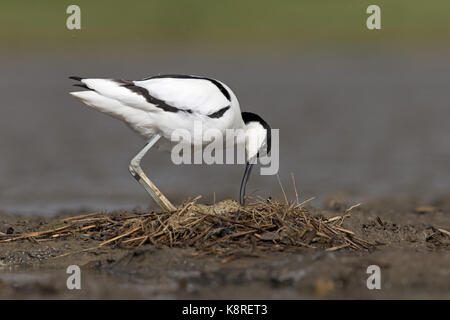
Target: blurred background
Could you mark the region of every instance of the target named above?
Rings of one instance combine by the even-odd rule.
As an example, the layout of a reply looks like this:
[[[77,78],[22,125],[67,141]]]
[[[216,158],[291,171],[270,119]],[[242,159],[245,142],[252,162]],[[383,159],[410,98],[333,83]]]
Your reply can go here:
[[[450,185],[450,58],[450,1],[389,0],[255,1],[173,1],[4,1],[0,5],[0,211],[49,214],[68,209],[110,209],[154,206],[146,193],[128,173],[128,163],[145,142],[122,123],[90,109],[69,95],[74,89],[68,75],[138,79],[157,74],[172,73],[203,75],[219,79],[229,85],[239,98],[242,110],[260,113],[274,128],[280,128],[280,177],[290,197],[295,199],[289,175],[293,172],[301,199],[316,196],[319,202],[334,193],[343,193],[357,201],[390,194],[411,194],[426,198],[448,193]],[[244,165],[174,166],[168,153],[150,152],[143,161],[143,168],[163,192],[176,203],[201,193],[205,202],[237,197]],[[261,176],[254,174],[248,185],[248,192],[255,195],[281,197],[276,176]],[[368,30],[366,9],[372,3],[381,7],[381,30]],[[75,4],[81,8],[81,30],[67,30],[67,6]]]

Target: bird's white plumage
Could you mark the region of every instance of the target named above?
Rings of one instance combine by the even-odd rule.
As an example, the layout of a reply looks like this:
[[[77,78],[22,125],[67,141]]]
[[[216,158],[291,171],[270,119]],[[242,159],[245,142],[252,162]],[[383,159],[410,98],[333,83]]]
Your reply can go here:
[[[192,145],[207,144],[213,139],[219,138],[218,142],[224,142],[227,148],[232,144],[245,145],[247,164],[240,190],[240,202],[244,205],[245,189],[254,160],[258,157],[260,149],[265,145],[270,149],[270,127],[262,118],[255,114],[247,112],[241,113],[239,102],[231,89],[221,82],[213,79],[182,75],[162,75],[138,81],[69,77],[82,83],[76,85],[88,89],[85,91],[71,92],[71,94],[96,110],[121,120],[149,141],[143,149],[131,160],[129,168],[131,174],[165,211],[175,211],[176,207],[164,196],[145,174],[140,166],[141,159],[147,152],[162,136],[166,141]],[[229,141],[230,128],[233,140]]]
[[[117,81],[110,79],[82,79],[81,82],[85,84],[89,88],[95,91],[101,95],[110,99],[117,101],[126,106],[142,110],[147,112],[160,111],[155,105],[148,103],[144,97],[130,90]]]
[[[210,81],[205,79],[199,79],[193,78],[189,79],[169,78],[155,78],[141,81],[134,81],[135,85],[140,86],[148,90],[151,95],[158,99],[165,101],[170,105],[183,110],[190,110],[199,114],[208,115],[232,104],[219,89],[219,88]],[[230,88],[226,89],[231,92]]]
[[[156,133],[155,126],[152,122],[152,118],[148,116],[147,112],[126,105],[117,100],[106,97],[94,91],[82,91],[80,92],[71,92],[72,95],[78,98],[86,104],[92,107],[96,110],[109,115],[124,122],[129,126],[140,134],[145,137],[151,137]]]
[[[260,123],[252,122],[246,125],[246,139],[245,146],[248,158],[254,158],[266,143],[266,130]]]
[[[157,77],[139,81],[124,81],[109,79],[81,79],[80,81],[91,90],[71,93],[88,105],[101,112],[108,114],[125,122],[132,128],[148,139],[156,133],[170,139],[172,132],[177,129],[186,129],[192,133],[194,141],[201,141],[200,137],[195,137],[194,126],[194,121],[201,121],[203,129],[214,128],[223,131],[234,128],[238,129],[244,127],[238,100],[230,88],[220,82],[223,87],[228,92],[230,101],[224,94],[212,81],[200,78],[173,78],[167,77],[161,78]],[[144,95],[148,94],[153,98],[163,102],[171,107],[178,109],[176,112],[165,109],[156,103],[149,102],[149,98]],[[229,108],[219,117],[210,117],[215,113],[229,106]]]

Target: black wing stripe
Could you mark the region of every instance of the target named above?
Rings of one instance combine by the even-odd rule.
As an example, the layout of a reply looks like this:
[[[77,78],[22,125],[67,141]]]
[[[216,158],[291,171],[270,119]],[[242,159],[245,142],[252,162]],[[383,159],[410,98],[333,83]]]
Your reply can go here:
[[[159,79],[164,78],[186,79],[196,79],[207,80],[213,83],[221,92],[226,98],[227,100],[231,102],[231,96],[227,89],[218,81],[214,79],[203,77],[188,75],[169,74],[167,75],[161,75],[144,78],[143,80]]]
[[[138,94],[144,97],[146,100],[148,102],[167,112],[177,112],[181,111],[189,113],[192,113],[192,110],[188,109],[180,109],[175,107],[168,104],[164,101],[154,97],[149,94],[148,90],[142,87],[138,86],[135,85],[132,81],[124,80],[113,80],[117,83],[133,92]]]
[[[172,106],[168,104],[164,101],[154,97],[150,95],[147,89],[136,85],[132,81],[126,80],[113,80],[121,86],[125,87],[131,91],[140,95],[144,97],[146,101],[167,112],[177,112],[181,111],[189,113],[192,113],[192,110],[188,109],[180,109],[176,107]],[[213,79],[199,77],[186,75],[162,75],[143,79],[146,80],[158,78],[171,78],[194,79],[199,79],[208,80],[215,84],[229,101],[231,101],[231,97],[228,91],[217,81]],[[228,109],[230,109],[230,106],[227,106],[213,113],[208,115],[208,117],[217,119],[223,116]],[[94,90],[83,84],[75,84],[74,86],[81,87],[90,90]],[[75,80],[80,81],[85,78],[74,76],[68,78]]]
[[[230,109],[230,106],[228,106],[223,108],[222,108],[219,110],[213,113],[208,115],[208,117],[213,118],[221,118],[228,109]]]

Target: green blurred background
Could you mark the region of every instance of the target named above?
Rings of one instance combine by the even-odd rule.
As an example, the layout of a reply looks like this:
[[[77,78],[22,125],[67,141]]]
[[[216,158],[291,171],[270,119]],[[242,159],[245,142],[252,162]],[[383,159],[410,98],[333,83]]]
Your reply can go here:
[[[111,0],[93,1],[84,0],[74,1],[2,1],[0,8],[0,42],[2,46],[17,47],[40,46],[45,48],[78,45],[126,45],[136,43],[151,46],[173,42],[206,45],[223,46],[231,48],[235,45],[288,46],[303,46],[319,44],[353,44],[380,43],[410,45],[417,45],[433,43],[447,44],[450,37],[450,1],[446,0],[423,1],[419,0],[330,0],[312,1],[290,0],[279,1],[261,0],[247,0],[208,1],[204,0],[126,1]],[[82,16],[82,32],[67,30],[65,26],[66,9],[71,3],[81,6]],[[367,17],[366,8],[371,4],[380,5],[382,12],[382,30],[374,32],[367,29],[365,23]]]

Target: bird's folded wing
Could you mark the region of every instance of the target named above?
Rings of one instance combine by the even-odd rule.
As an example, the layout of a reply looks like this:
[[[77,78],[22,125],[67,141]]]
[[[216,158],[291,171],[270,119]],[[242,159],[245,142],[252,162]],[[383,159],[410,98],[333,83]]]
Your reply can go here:
[[[85,86],[103,96],[117,101],[124,105],[149,112],[175,112],[182,111],[205,115],[212,115],[223,110],[231,105],[231,100],[229,90],[221,83],[216,80],[196,77],[178,78],[163,76],[158,76],[147,80],[137,81],[106,79],[86,78],[80,80]]]
[[[159,101],[163,101],[167,105],[177,109],[204,115],[210,115],[226,107],[230,106],[230,94],[223,84],[215,80],[209,79],[191,77],[180,78],[164,76],[162,77],[155,77],[140,81],[133,81],[134,85],[147,90],[149,95]]]

